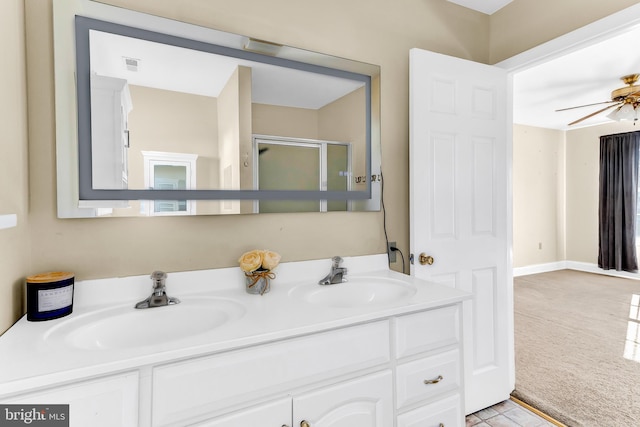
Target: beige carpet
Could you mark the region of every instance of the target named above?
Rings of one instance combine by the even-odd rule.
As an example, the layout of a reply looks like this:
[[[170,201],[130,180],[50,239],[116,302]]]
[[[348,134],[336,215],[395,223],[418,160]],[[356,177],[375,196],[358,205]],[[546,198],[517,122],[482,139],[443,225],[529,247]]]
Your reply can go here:
[[[514,396],[571,427],[621,427],[640,426],[640,345],[632,345],[639,340],[635,328],[638,324],[638,307],[632,308],[632,297],[640,294],[640,281],[567,270],[519,277],[514,279],[515,319],[516,388]],[[632,339],[627,341],[629,331]]]

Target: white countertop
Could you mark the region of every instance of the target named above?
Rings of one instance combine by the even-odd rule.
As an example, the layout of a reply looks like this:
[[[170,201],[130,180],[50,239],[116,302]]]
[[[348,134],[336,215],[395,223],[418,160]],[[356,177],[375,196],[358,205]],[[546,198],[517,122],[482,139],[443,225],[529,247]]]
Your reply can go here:
[[[134,310],[135,303],[149,296],[151,292],[151,282],[148,275],[83,281],[76,282],[73,313],[63,318],[40,322],[28,322],[25,316],[0,337],[0,395],[10,395],[50,385],[214,353],[381,319],[389,317],[456,303],[472,297],[470,293],[431,283],[389,270],[387,264],[387,255],[345,257],[343,265],[349,269],[347,278],[365,277],[388,278],[401,281],[416,287],[416,293],[408,299],[389,303],[343,308],[330,308],[310,303],[290,296],[291,289],[300,286],[319,286],[316,282],[327,274],[331,265],[331,260],[323,260],[283,263],[275,269],[276,279],[271,282],[271,291],[261,296],[245,293],[244,276],[238,267],[232,268],[168,273],[166,294],[180,298],[194,298],[201,296],[233,300],[246,308],[243,316],[209,332],[175,341],[123,349],[80,349],[47,338],[58,326],[97,310],[124,304]],[[331,286],[349,286],[345,283]]]

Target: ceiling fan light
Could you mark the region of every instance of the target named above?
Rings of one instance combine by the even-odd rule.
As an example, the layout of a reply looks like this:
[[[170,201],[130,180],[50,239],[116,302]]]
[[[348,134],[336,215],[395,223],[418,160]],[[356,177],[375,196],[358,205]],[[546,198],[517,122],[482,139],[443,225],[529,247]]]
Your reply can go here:
[[[612,119],[610,120],[620,121],[620,119],[618,116],[619,110],[620,112],[621,107],[615,108],[612,112],[607,115],[607,118]]]
[[[617,120],[635,120],[636,116],[636,112],[632,104],[626,103],[620,109],[617,114],[618,118]]]

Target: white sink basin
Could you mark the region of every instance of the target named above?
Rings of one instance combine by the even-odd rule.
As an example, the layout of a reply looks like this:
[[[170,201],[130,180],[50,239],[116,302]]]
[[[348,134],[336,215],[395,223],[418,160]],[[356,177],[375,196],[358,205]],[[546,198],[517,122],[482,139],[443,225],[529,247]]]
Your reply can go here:
[[[290,296],[314,304],[337,308],[346,308],[375,305],[390,304],[408,300],[416,293],[415,287],[402,281],[390,278],[368,277],[350,277],[347,282],[329,285],[306,284],[297,286],[290,291]]]
[[[54,327],[46,334],[45,341],[51,344],[61,344],[86,349],[122,349],[161,344],[183,339],[207,333],[243,316],[246,309],[235,301],[217,298],[193,297],[179,297],[181,304],[143,309],[134,309],[135,301],[129,304],[70,317]]]

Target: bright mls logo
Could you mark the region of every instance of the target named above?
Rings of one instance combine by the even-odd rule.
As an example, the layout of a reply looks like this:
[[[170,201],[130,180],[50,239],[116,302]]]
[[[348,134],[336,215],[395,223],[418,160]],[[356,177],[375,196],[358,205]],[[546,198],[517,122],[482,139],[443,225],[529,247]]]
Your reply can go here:
[[[69,405],[0,405],[0,427],[26,426],[49,427],[69,427]]]

